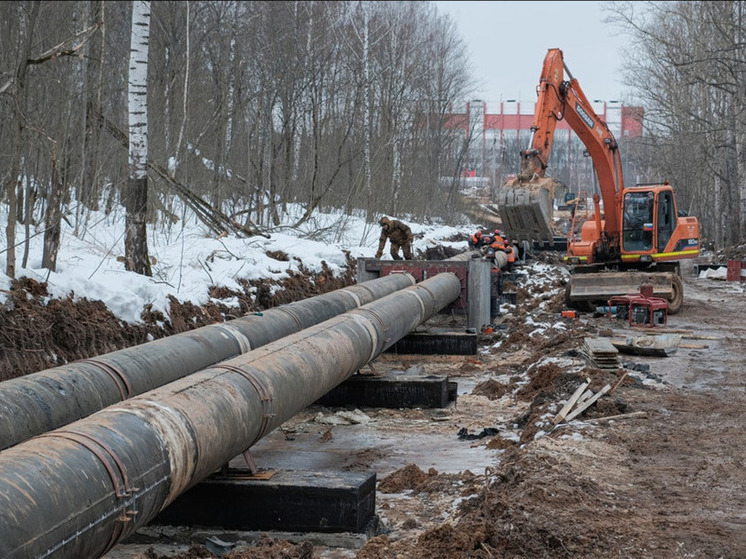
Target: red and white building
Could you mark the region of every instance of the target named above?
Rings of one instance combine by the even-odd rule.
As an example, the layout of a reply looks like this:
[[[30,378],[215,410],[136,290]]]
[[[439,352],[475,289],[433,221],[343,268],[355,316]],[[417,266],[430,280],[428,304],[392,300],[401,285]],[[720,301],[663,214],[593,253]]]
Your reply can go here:
[[[450,126],[463,129],[465,139],[470,133],[471,139],[467,148],[465,176],[493,178],[493,182],[507,174],[515,174],[520,167],[519,151],[527,148],[534,116],[535,103],[510,100],[500,102],[497,106],[490,106],[479,99],[466,103],[465,112],[451,114]],[[557,171],[563,169],[565,174],[581,174],[590,166],[584,157],[585,147],[565,121],[559,121],[556,128],[550,160],[550,169]],[[593,109],[600,118],[605,121],[614,135],[620,143],[625,139],[642,136],[644,111],[641,107],[625,106],[621,101],[603,101],[597,100],[592,102]]]

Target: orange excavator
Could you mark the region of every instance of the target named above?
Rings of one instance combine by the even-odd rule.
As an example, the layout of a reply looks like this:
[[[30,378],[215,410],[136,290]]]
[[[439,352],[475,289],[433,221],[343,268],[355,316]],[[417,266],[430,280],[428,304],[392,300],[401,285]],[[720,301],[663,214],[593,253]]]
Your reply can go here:
[[[612,296],[639,293],[641,284],[652,284],[654,296],[668,300],[668,314],[677,314],[684,302],[679,260],[698,257],[700,249],[699,224],[697,219],[677,210],[673,187],[667,182],[624,187],[619,147],[607,124],[599,117],[565,64],[561,49],[550,49],[546,55],[538,87],[538,96],[528,149],[521,151],[521,172],[504,186],[498,200],[504,230],[515,240],[533,240],[520,237],[533,232],[548,234],[552,226],[551,203],[555,182],[545,175],[557,122],[564,119],[584,144],[592,159],[600,193],[593,194],[593,215],[581,225],[579,238],[571,229],[568,235],[567,261],[572,273],[566,292],[566,305],[582,310],[591,310],[598,304],[605,305]]]

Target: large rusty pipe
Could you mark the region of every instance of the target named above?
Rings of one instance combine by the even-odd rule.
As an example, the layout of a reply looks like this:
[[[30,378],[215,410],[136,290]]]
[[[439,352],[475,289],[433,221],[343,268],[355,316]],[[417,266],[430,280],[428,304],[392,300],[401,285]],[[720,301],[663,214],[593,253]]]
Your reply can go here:
[[[458,254],[446,260],[448,261],[468,261],[480,258],[482,255],[480,251],[471,250],[466,252]],[[494,267],[502,269],[508,264],[508,257],[506,253],[502,251],[494,251]]]
[[[311,298],[274,308],[260,314],[249,315],[224,323],[206,326],[194,330],[103,355],[93,359],[81,360],[0,383],[0,451],[34,436],[63,426],[118,402],[153,389],[205,368],[296,332],[415,284],[415,278],[408,274],[392,274]]]
[[[460,279],[453,273],[442,273],[420,283],[182,379],[104,409],[84,419],[19,444],[0,453],[0,558],[17,559],[49,557],[77,559],[99,557],[153,518],[173,500],[339,384],[460,295]]]

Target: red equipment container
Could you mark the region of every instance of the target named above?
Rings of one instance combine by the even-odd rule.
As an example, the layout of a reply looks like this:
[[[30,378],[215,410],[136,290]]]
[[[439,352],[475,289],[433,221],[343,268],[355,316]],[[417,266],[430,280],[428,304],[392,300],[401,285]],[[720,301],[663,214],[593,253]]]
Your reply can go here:
[[[726,281],[746,281],[742,271],[746,269],[746,261],[734,260],[730,260],[727,264],[727,272]]]

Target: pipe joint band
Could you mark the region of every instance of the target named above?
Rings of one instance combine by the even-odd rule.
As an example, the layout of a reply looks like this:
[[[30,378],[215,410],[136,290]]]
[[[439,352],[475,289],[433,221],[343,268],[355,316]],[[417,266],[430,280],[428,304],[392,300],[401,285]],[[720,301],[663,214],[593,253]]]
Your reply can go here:
[[[256,437],[251,443],[248,448],[252,446],[265,435],[268,430],[270,420],[275,416],[274,409],[274,398],[271,390],[264,386],[260,380],[251,372],[243,369],[237,366],[229,365],[224,363],[215,365],[214,368],[221,369],[225,369],[236,373],[248,380],[259,396],[262,403],[263,410],[263,414],[259,431]]]
[[[133,492],[138,490],[130,485],[125,465],[112,449],[106,444],[100,440],[90,435],[77,431],[57,429],[59,430],[38,435],[41,437],[58,437],[72,441],[84,447],[92,453],[102,464],[110,476],[116,496],[120,498],[128,497]],[[118,471],[118,476],[115,470],[115,466]]]
[[[368,357],[368,363],[375,358],[380,350],[379,343],[382,342],[384,346],[391,341],[386,336],[387,330],[387,326],[382,317],[373,310],[364,306],[355,310],[351,315],[362,324],[369,334],[371,343],[371,353]]]
[[[420,293],[414,291],[410,291],[415,297],[420,305],[421,313],[419,318],[424,319],[426,315],[426,306]],[[432,291],[427,288],[427,286],[419,285],[418,287],[426,291],[431,297],[434,301],[436,299]]]
[[[340,292],[350,296],[352,299],[354,303],[356,308],[358,308],[362,306],[362,302],[359,296],[354,292],[350,290],[346,289],[341,289]]]
[[[244,335],[236,328],[228,324],[216,324],[215,328],[224,332],[231,336],[238,343],[241,353],[245,353],[251,350],[251,344],[248,338]]]
[[[132,388],[129,381],[123,373],[111,364],[94,359],[83,359],[76,362],[81,363],[87,363],[93,365],[107,373],[114,381],[118,388],[123,401],[132,397],[133,393]]]
[[[304,329],[304,325],[300,318],[291,310],[287,308],[280,307],[276,307],[276,310],[283,312],[291,316],[291,318],[295,321],[297,325],[300,330]]]

